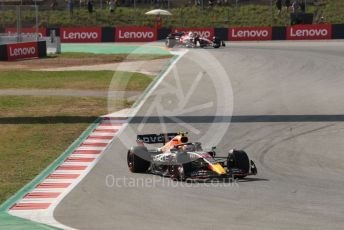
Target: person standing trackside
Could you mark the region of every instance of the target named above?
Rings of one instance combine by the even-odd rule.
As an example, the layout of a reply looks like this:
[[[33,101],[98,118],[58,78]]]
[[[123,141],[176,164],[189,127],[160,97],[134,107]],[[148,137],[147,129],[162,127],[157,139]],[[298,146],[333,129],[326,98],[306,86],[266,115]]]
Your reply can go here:
[[[156,29],[160,29],[162,26],[163,20],[161,16],[160,15],[156,15],[154,21],[155,27]]]
[[[290,6],[291,8],[291,1],[289,0],[285,0],[285,5],[287,9],[287,14],[289,11]]]
[[[301,12],[305,13],[306,11],[306,5],[305,0],[299,0],[300,4],[300,6]]]
[[[50,6],[51,9],[54,10],[57,8],[57,0],[52,0],[52,2]]]
[[[92,14],[93,12],[93,4],[92,0],[88,0],[87,6],[89,14]]]
[[[70,17],[74,16],[73,15],[74,4],[74,0],[69,0],[67,1],[67,5],[69,16]]]
[[[282,8],[282,0],[276,0],[276,6],[278,10],[278,16],[282,15],[281,14]]]
[[[294,0],[293,5],[292,3],[293,12],[296,13],[300,12],[301,11],[303,13],[305,13],[305,4],[304,0]]]
[[[116,4],[115,0],[110,0],[109,5],[110,12],[113,13],[115,10]]]

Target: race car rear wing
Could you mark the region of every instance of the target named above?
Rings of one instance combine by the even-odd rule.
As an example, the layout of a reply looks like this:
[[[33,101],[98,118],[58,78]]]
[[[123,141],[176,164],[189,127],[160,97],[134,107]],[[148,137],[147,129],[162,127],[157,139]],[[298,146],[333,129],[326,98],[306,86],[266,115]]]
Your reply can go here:
[[[150,144],[156,144],[160,143],[164,144],[172,139],[180,133],[163,133],[161,134],[149,134],[137,135],[137,140],[142,141],[145,143]]]

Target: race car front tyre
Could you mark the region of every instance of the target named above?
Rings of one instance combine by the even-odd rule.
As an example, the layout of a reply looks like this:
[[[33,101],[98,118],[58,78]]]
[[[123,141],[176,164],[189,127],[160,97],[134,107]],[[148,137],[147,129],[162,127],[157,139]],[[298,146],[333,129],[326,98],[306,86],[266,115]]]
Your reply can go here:
[[[185,181],[185,179],[186,179],[183,165],[170,165],[169,168],[169,173],[172,180],[177,181]]]
[[[215,37],[213,39],[213,48],[219,48],[221,45],[221,40],[219,38]]]
[[[185,153],[180,153],[176,155],[176,163],[178,164],[172,165],[170,166],[170,170],[171,178],[175,180],[181,181],[185,181],[187,177],[189,177],[192,170],[192,165],[191,160],[189,155]]]
[[[254,162],[251,160],[250,163],[250,170],[252,175],[257,175],[258,171],[256,166]]]
[[[128,150],[127,157],[127,163],[130,171],[134,173],[143,173],[147,171],[150,165],[150,163],[148,160],[150,156],[149,157],[149,153],[146,147],[140,146],[135,146]]]
[[[242,171],[244,173],[241,175],[237,175],[234,177],[238,178],[242,178],[246,177],[249,172],[250,168],[250,161],[248,156],[246,152],[242,150],[232,150],[234,151],[228,154],[227,163],[227,167],[230,169],[238,169]]]
[[[192,168],[192,164],[193,163],[189,162],[184,164],[170,165],[169,168],[169,172],[171,179],[175,180],[176,181],[188,181],[188,178],[190,178],[190,176]]]

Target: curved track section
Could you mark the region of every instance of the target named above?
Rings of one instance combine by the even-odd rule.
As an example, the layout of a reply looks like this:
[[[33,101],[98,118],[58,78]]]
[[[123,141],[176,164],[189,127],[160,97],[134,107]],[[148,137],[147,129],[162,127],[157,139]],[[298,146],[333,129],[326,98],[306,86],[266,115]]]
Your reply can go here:
[[[188,185],[182,183],[168,184],[169,178],[164,179],[151,175],[129,173],[126,164],[126,147],[117,139],[89,175],[69,194],[57,208],[54,215],[57,220],[66,225],[81,229],[254,229],[341,229],[344,224],[343,216],[344,210],[344,109],[342,100],[344,96],[344,44],[340,42],[284,42],[282,43],[256,43],[234,44],[224,49],[210,50],[226,70],[233,88],[234,102],[234,111],[231,124],[218,145],[217,152],[225,156],[228,150],[233,147],[245,149],[256,163],[260,174],[229,186],[204,184]],[[209,124],[218,121],[213,117],[214,109],[209,108],[204,111],[191,112],[180,118],[197,130],[206,133]],[[189,107],[211,100],[216,101],[216,89],[210,86],[206,77],[192,96],[188,100]],[[171,131],[185,130],[185,124],[168,122],[161,126],[159,118],[154,119],[154,112],[144,125],[143,133],[159,133],[166,128]],[[198,73],[196,68],[192,68],[192,60],[187,58],[189,53],[177,63],[178,72],[183,73],[183,87],[190,88],[193,84]],[[156,96],[154,92],[146,101],[136,116],[145,117]],[[122,134],[122,138],[136,139],[129,131],[138,129],[140,124],[133,121]],[[153,181],[149,186],[135,185],[129,183],[130,179]],[[174,77],[172,71],[163,81],[174,86]],[[117,184],[109,184],[108,178],[128,180]],[[174,100],[176,96],[166,94],[165,99]],[[155,90],[163,90],[164,85],[160,84]],[[221,120],[217,125],[222,126],[226,121]],[[198,135],[192,133],[191,136],[197,139]],[[217,107],[222,105],[217,100]]]

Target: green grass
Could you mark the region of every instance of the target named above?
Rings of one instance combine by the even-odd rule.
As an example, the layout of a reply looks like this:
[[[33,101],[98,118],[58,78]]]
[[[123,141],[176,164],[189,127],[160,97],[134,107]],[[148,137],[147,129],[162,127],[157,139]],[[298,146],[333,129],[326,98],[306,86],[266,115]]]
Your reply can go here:
[[[86,115],[90,117],[95,117],[100,115],[110,113],[106,110],[108,99],[106,98],[82,97],[51,96],[0,96],[0,119],[6,117],[36,117],[51,116],[52,113],[54,117],[55,116],[74,116],[79,114]],[[115,103],[119,109],[121,109],[132,106],[133,101],[121,100],[110,101]]]
[[[289,16],[285,12],[281,17],[277,17],[273,22],[272,17],[270,4],[252,4],[242,4],[237,7],[233,4],[229,6],[209,8],[203,9],[199,7],[183,7],[171,9],[173,16],[165,17],[164,24],[165,27],[175,26],[176,27],[206,27],[210,26],[215,27],[242,26],[269,26],[273,24],[277,26],[286,25],[289,23]],[[153,17],[143,14],[152,8],[140,8],[118,7],[115,13],[111,14],[107,9],[95,9],[95,13],[90,17],[86,9],[76,9],[73,18],[69,18],[67,10],[47,11],[39,11],[40,25],[44,26],[116,26],[120,25],[153,26]],[[329,0],[323,14],[327,23],[344,23],[344,0]],[[0,18],[0,23],[3,27],[16,25],[15,21],[16,19],[14,11],[7,10],[3,12]],[[22,17],[26,23],[34,25],[34,18],[32,12],[24,12]],[[309,3],[307,12],[314,12],[314,6]],[[275,14],[278,14],[274,4],[273,5]]]
[[[42,97],[20,96],[0,96],[0,123],[1,123],[0,136],[0,204],[4,201],[16,191],[31,180],[37,175],[64,151],[86,128],[91,123],[100,115],[107,114],[107,100],[102,98],[76,97]],[[119,110],[130,106],[134,102],[130,101],[116,101]]]
[[[1,124],[0,135],[0,159],[0,203],[4,202],[7,199],[23,186],[35,177],[69,146],[82,132],[89,124],[87,123],[75,123],[71,124],[27,124],[23,125],[15,124]]]
[[[111,90],[122,90],[137,91],[144,90],[152,80],[153,76],[137,73],[126,72],[100,71],[2,71],[0,74],[0,89],[67,89],[90,90],[107,90],[111,82]]]

